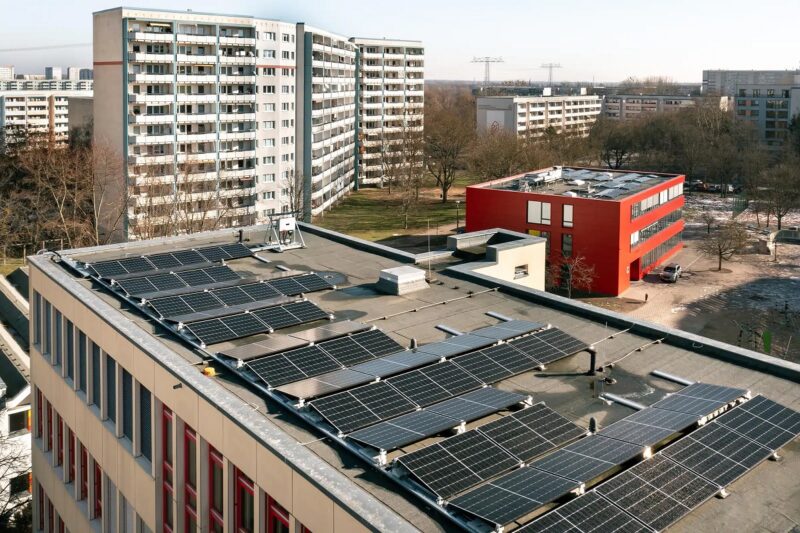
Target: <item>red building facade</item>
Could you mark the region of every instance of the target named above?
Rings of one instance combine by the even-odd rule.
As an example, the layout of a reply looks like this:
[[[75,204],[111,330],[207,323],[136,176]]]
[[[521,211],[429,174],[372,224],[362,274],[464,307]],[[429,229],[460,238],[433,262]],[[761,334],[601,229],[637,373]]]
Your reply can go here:
[[[564,183],[563,192],[517,189],[512,185],[522,178],[548,172],[550,168],[536,173],[523,174],[468,187],[466,193],[466,231],[474,231],[498,227],[547,237],[550,261],[556,261],[560,255],[585,257],[587,263],[595,266],[596,276],[591,292],[617,296],[629,287],[632,280],[639,280],[681,249],[684,225],[682,210],[684,204],[683,187],[685,176],[647,173],[639,173],[642,184],[638,190],[625,191],[616,198],[568,195],[569,186]],[[564,172],[585,171],[625,179],[637,174],[599,169],[586,169],[571,167]]]

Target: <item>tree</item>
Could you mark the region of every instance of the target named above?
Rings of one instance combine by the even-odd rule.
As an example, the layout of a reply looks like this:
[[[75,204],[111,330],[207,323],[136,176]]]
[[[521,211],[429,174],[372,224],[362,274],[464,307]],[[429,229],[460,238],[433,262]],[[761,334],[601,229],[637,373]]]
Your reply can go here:
[[[789,155],[785,161],[770,169],[763,171],[761,182],[764,188],[760,192],[760,196],[765,199],[768,206],[768,210],[774,214],[777,220],[777,230],[782,229],[782,219],[793,210],[800,208],[800,158]]]
[[[422,184],[424,167],[420,163],[424,151],[422,130],[413,124],[406,122],[400,127],[399,137],[393,147],[392,157],[387,157],[384,162],[387,177],[394,186],[394,195],[399,195],[401,202],[401,212],[404,222],[404,229],[408,228],[410,215],[419,201],[419,191]]]
[[[591,132],[592,139],[600,160],[613,169],[619,169],[630,162],[636,150],[636,130],[637,124],[633,121],[615,121],[611,119],[600,119],[594,125]]]
[[[483,179],[498,179],[513,175],[524,170],[525,159],[523,155],[524,145],[514,132],[507,131],[500,127],[495,125],[487,132],[479,136],[474,143],[469,155],[469,164],[472,170]]]
[[[30,496],[28,489],[28,477],[30,470],[30,461],[29,448],[25,446],[24,441],[30,439],[30,435],[20,436],[13,434],[2,433],[0,437],[0,531],[19,530],[24,530],[25,508],[29,506]],[[25,482],[20,487],[20,481]]]
[[[572,293],[574,289],[580,289],[589,292],[597,276],[595,266],[589,264],[584,256],[580,255],[574,255],[569,257],[560,256],[557,260],[552,262],[547,266],[546,279],[546,284],[552,288],[562,288],[566,290],[568,298],[572,298]]]
[[[706,225],[707,230],[707,234],[710,235],[712,226],[716,221],[716,217],[710,211],[704,210],[698,218]]]
[[[282,178],[282,187],[289,201],[289,211],[299,217],[303,217],[304,187],[305,183],[304,174],[301,172],[292,172],[288,177]]]
[[[474,138],[474,127],[469,121],[465,121],[454,107],[439,107],[426,117],[427,123],[424,140],[425,164],[426,168],[435,179],[441,193],[442,203],[446,203],[448,192],[456,179],[456,171],[461,167],[467,149]]]
[[[741,224],[734,222],[728,222],[700,243],[700,250],[706,254],[718,258],[718,271],[722,269],[722,262],[729,260],[745,246],[748,236],[746,230]]]

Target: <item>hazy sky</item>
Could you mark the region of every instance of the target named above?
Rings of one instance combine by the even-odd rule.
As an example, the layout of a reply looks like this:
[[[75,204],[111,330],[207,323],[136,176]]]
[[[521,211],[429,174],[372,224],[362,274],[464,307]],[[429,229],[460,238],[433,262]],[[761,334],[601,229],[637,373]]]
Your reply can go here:
[[[223,3],[206,0],[130,0],[132,6],[242,14],[311,24],[348,36],[390,37],[423,40],[426,48],[426,79],[483,79],[483,65],[469,63],[473,56],[502,56],[506,62],[493,66],[491,78],[545,80],[547,73],[538,66],[545,62],[558,62],[564,66],[553,74],[556,81],[619,81],[629,76],[665,75],[677,81],[700,83],[703,68],[787,69],[800,67],[800,35],[794,29],[800,16],[800,0],[761,0],[757,2],[736,0],[619,0],[608,2],[581,0],[338,0],[334,1],[306,0],[227,0]],[[15,64],[18,72],[42,72],[45,66],[89,66],[92,60],[90,46],[32,51],[9,52],[4,50],[42,46],[88,43],[92,40],[92,12],[118,5],[101,0],[3,0],[0,21],[0,64]]]

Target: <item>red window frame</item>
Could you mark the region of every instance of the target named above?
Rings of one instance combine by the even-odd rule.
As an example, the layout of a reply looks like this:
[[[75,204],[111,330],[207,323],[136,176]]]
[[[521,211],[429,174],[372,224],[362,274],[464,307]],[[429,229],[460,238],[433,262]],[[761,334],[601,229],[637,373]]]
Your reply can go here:
[[[209,518],[211,531],[224,530],[224,518],[223,501],[219,502],[215,501],[215,494],[214,487],[216,479],[215,467],[219,467],[219,473],[223,478],[219,481],[224,484],[224,462],[222,455],[213,447],[209,446],[209,452],[208,456],[209,462]]]
[[[36,414],[36,437],[41,439],[43,431],[42,406],[43,398],[41,390],[37,389]]]
[[[234,467],[235,488],[234,496],[235,531],[238,533],[252,533],[255,528],[255,524],[245,524],[243,518],[244,508],[241,495],[242,491],[250,495],[252,500],[251,509],[254,509],[255,499],[255,486],[253,481],[240,470]],[[254,521],[254,513],[253,514],[253,523]]]
[[[88,494],[88,451],[82,443],[80,445],[80,455],[81,459],[80,470],[80,485],[79,500],[83,500],[87,498]]]
[[[75,437],[73,432],[71,429],[67,428],[68,462],[68,478],[67,482],[75,482]]]
[[[197,480],[197,464],[190,464],[192,456],[189,452],[190,445],[193,446],[194,452],[193,456],[196,462],[198,446],[197,437],[195,431],[188,426],[184,426],[184,499],[185,529],[186,533],[192,533],[197,529],[190,526],[198,524],[197,507],[197,490],[196,486]],[[193,470],[195,473],[194,485],[189,481],[189,472]]]
[[[279,504],[271,497],[267,497],[267,533],[280,533],[277,526],[278,524],[288,532],[290,520],[288,511]],[[301,532],[310,532],[302,526]]]
[[[48,532],[52,532],[53,531],[54,519],[54,510],[51,502],[47,498],[47,504],[48,526],[47,530]]]
[[[47,416],[47,439],[46,437],[47,445],[47,451],[51,451],[53,442],[52,421],[53,417],[52,416],[53,411],[51,405],[48,401],[46,410]]]
[[[56,415],[57,438],[56,449],[56,466],[63,466],[64,454],[64,438],[63,429],[64,425],[63,420],[57,412]]]
[[[173,508],[172,502],[174,501],[174,466],[172,463],[172,437],[174,433],[174,417],[172,411],[164,405],[162,409],[162,520],[163,530],[168,533],[172,532],[174,523]]]
[[[102,470],[95,460],[93,478],[94,496],[93,506],[94,512],[94,518],[102,518],[102,508],[103,504],[102,497]]]
[[[45,513],[46,513],[45,507],[44,490],[40,484],[38,487],[38,498],[39,502],[38,517],[38,525],[39,530],[43,530],[44,528]]]

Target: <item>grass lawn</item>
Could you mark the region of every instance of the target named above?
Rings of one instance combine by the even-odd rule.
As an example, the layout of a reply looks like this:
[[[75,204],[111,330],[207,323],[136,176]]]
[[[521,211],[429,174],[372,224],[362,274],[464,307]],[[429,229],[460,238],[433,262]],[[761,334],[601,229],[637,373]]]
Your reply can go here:
[[[431,233],[435,233],[438,224],[440,234],[450,234],[456,222],[456,200],[462,201],[458,209],[459,223],[464,226],[464,187],[476,180],[469,175],[460,174],[448,195],[448,202],[443,204],[439,196],[440,192],[433,180],[429,180],[420,191],[420,200],[409,216],[409,227],[405,230],[400,198],[395,195],[390,195],[388,188],[366,188],[352,192],[332,209],[314,218],[314,223],[326,228],[369,240],[376,241],[396,236],[424,234],[427,230],[427,223],[430,222]]]

